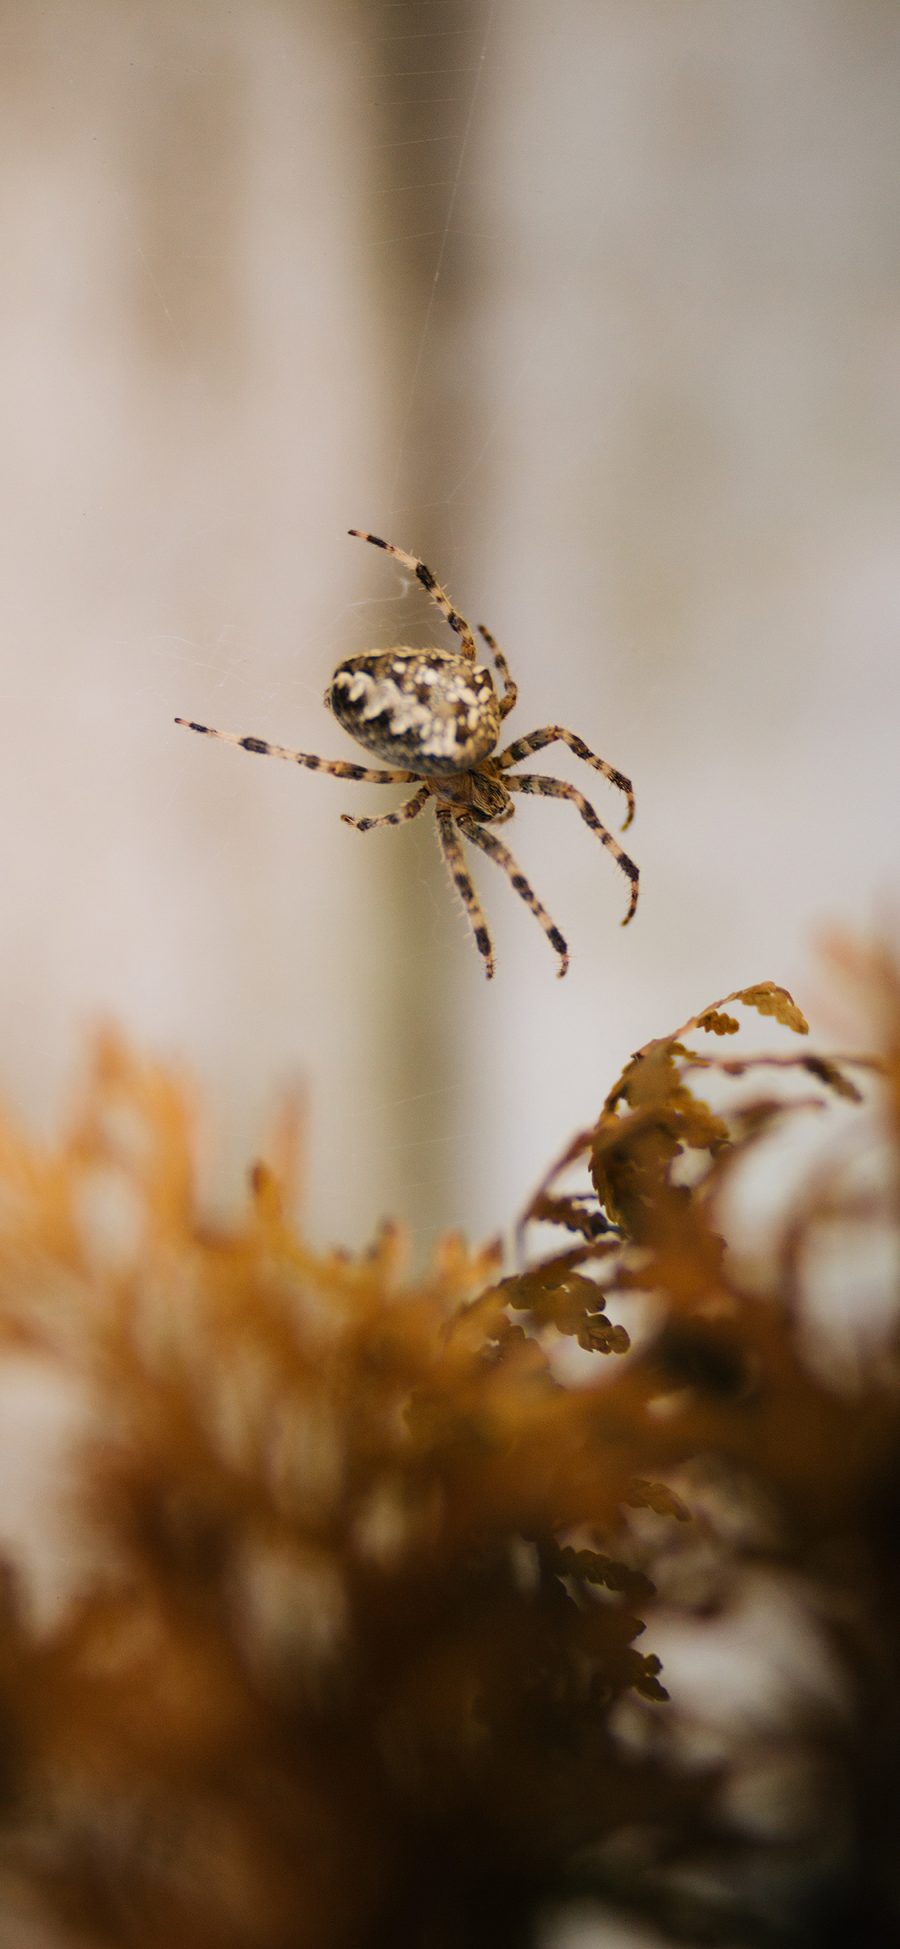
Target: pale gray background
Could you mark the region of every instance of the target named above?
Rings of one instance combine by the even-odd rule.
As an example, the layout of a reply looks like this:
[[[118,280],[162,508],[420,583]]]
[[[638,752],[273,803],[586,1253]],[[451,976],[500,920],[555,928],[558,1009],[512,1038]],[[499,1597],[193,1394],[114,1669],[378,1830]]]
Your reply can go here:
[[[548,1157],[587,1119],[629,1050],[737,983],[773,976],[808,993],[816,929],[837,918],[870,927],[896,896],[898,816],[900,9],[877,0],[414,0],[394,6],[254,0],[10,0],[0,8],[2,263],[3,833],[2,1088],[40,1130],[50,1126],[79,1069],[85,1025],[111,1015],[147,1048],[185,1059],[208,1099],[211,1185],[231,1196],[283,1085],[301,1079],[309,1094],[308,1213],[313,1237],[357,1243],[386,1209],[412,1220],[421,1241],[448,1223],[477,1234],[508,1224]],[[360,837],[339,824],[340,810],[386,810],[391,796],[257,760],[174,729],[175,712],[331,755],[354,755],[320,700],[337,659],[376,643],[436,640],[432,615],[383,557],[344,537],[353,523],[423,552],[464,609],[507,645],[522,692],[514,729],[567,722],[636,780],[643,904],[624,934],[625,883],[568,806],[526,802],[506,834],[573,947],[564,985],[542,935],[486,860],[474,865],[497,943],[498,979],[488,987],[426,828]],[[616,795],[591,778],[600,816],[617,817]]]

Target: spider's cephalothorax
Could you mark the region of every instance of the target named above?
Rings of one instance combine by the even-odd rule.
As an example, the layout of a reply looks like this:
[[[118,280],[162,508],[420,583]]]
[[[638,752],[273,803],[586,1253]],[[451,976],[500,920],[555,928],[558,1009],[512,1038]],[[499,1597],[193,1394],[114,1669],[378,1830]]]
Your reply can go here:
[[[178,718],[196,732],[339,777],[373,783],[416,783],[417,789],[396,811],[376,817],[340,815],[359,831],[405,823],[434,801],[439,841],[452,878],[462,898],[489,978],[494,972],[493,951],[486,923],[465,862],[461,841],[463,837],[497,862],[543,929],[560,960],[559,974],[567,972],[568,952],[565,941],[506,848],[489,828],[513,816],[513,792],[569,799],[630,880],[630,901],[623,925],[632,918],[637,902],[639,877],[636,865],[602,824],[588,800],[572,785],[540,773],[512,773],[513,765],[554,742],[562,742],[625,794],[628,805],[626,828],[634,814],[634,798],[629,780],[594,753],[577,735],[557,725],[545,726],[496,751],[502,723],[516,702],[517,692],[502,651],[483,625],[478,630],[490,652],[503,686],[499,697],[490,671],[477,662],[473,631],[423,562],[373,535],[350,530],[395,557],[417,577],[461,642],[456,650],[399,648],[352,657],[338,665],[324,699],[351,737],[390,765],[387,771],[320,757]]]

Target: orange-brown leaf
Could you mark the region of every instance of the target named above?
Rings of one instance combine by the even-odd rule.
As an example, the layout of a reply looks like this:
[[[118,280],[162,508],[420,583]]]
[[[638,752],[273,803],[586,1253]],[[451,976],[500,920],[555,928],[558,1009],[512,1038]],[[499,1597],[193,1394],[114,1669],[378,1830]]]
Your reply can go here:
[[[738,991],[734,997],[764,1016],[772,1017],[795,1033],[806,1035],[809,1031],[808,1022],[788,991],[784,988],[772,982],[763,982]]]

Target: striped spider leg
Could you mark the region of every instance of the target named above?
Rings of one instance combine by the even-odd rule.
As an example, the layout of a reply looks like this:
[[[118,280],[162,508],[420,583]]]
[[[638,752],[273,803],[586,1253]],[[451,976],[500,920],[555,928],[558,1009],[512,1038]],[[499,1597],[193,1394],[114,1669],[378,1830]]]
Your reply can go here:
[[[513,888],[539,923],[552,946],[561,959],[557,972],[559,977],[565,976],[569,963],[569,954],[566,941],[537,897],[509,851],[491,831],[471,817],[463,817],[458,820],[459,828],[470,842],[480,847],[507,875]]]
[[[628,812],[620,830],[625,831],[633,820],[635,809],[634,794],[630,780],[593,752],[581,738],[561,726],[555,725],[541,728],[516,740],[496,757],[495,763],[502,771],[555,742],[563,742],[580,758],[595,768],[626,796]]]
[[[467,868],[456,822],[450,809],[437,805],[436,816],[439,840],[448,871],[462,899],[469,920],[476,946],[484,961],[486,977],[491,980],[494,974],[494,959],[491,938],[476,892]]]
[[[518,696],[518,688],[511,675],[505,655],[484,625],[478,624],[478,631],[490,649],[494,661],[504,687],[503,695],[500,701],[500,716],[503,720],[515,706]]]
[[[589,802],[577,788],[565,782],[540,774],[516,774],[505,779],[508,791],[566,799],[575,804],[582,818],[610,852],[631,883],[628,911],[621,924],[627,926],[633,917],[637,904],[639,888],[639,869],[601,822]]]
[[[342,822],[360,832],[365,832],[378,828],[400,825],[416,817],[425,806],[432,794],[432,787],[428,784],[421,786],[419,790],[393,812],[378,816],[357,816],[345,814],[340,815]]]
[[[353,537],[362,539],[379,548],[400,562],[412,572],[442,613],[452,630],[461,638],[463,655],[474,663],[476,656],[476,646],[471,627],[455,609],[449,597],[425,563],[392,543],[366,531],[351,529],[347,532]]]
[[[386,784],[413,782],[420,775],[411,771],[366,768],[346,761],[324,759],[316,755],[281,746],[253,736],[245,736],[222,730],[176,716],[174,722],[199,734],[234,745],[255,754],[280,758],[309,769],[342,778],[363,782]]]

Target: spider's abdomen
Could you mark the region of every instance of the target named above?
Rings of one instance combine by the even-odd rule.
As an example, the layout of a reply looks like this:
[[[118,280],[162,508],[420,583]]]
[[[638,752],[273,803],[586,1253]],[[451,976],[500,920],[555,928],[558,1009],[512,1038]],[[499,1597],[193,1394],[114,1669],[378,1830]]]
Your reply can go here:
[[[496,745],[500,727],[500,707],[489,670],[456,653],[437,649],[400,648],[352,657],[339,665],[326,692],[325,701],[343,727],[357,742],[388,762],[427,773],[460,771],[473,766]]]

